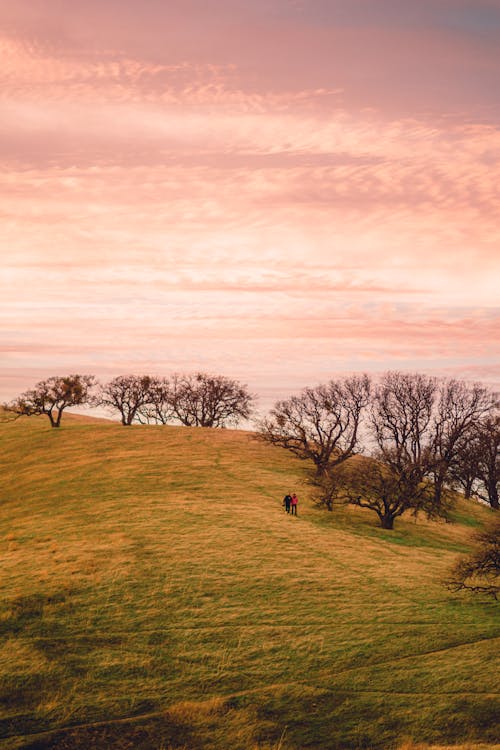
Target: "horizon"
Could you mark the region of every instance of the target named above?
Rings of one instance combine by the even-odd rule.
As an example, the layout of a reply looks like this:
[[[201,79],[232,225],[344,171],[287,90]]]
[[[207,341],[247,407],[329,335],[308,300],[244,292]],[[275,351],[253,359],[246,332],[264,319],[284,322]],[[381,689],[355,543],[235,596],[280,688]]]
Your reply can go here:
[[[199,0],[163,4],[160,0],[77,0],[65,14],[56,0],[21,0],[0,10],[2,140],[0,144],[3,254],[0,311],[0,401],[8,401],[50,375],[92,371],[101,380],[140,370],[155,375],[200,369],[241,380],[267,404],[318,383],[353,372],[414,371],[480,382],[496,390],[500,384],[498,287],[499,267],[500,101],[492,95],[500,74],[500,8],[496,0],[454,0],[411,2],[353,0],[259,0],[250,6],[240,0],[215,0],[209,9]]]

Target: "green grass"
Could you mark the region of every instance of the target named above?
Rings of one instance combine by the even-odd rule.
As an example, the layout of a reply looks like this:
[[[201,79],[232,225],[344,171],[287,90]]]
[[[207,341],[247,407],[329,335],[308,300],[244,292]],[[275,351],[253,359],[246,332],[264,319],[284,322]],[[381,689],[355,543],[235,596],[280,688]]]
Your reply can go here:
[[[494,747],[498,734],[498,604],[488,600],[450,594],[440,583],[459,553],[469,548],[471,532],[490,516],[487,509],[461,501],[450,525],[402,516],[392,533],[378,528],[375,514],[355,508],[337,508],[333,513],[317,510],[310,497],[305,464],[243,432],[163,427],[129,426],[66,416],[60,431],[38,418],[0,425],[1,463],[0,542],[2,569],[0,624],[0,748],[67,748],[265,750],[396,748],[409,739],[421,743]],[[287,517],[279,503],[289,489],[299,493],[299,518]]]

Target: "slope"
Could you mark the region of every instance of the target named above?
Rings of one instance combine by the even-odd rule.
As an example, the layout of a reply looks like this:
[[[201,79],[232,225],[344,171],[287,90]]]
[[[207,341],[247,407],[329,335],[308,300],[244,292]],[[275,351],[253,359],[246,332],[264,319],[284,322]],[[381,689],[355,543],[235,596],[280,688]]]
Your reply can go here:
[[[40,418],[0,426],[2,493],[0,520],[3,579],[0,661],[2,674],[1,747],[10,748],[254,748],[391,748],[406,738],[435,743],[494,742],[497,729],[498,693],[496,661],[500,633],[496,603],[450,595],[439,583],[458,553],[467,549],[470,530],[488,517],[488,510],[462,502],[451,525],[401,518],[394,533],[381,530],[368,512],[345,508],[330,514],[317,510],[310,500],[305,465],[281,451],[259,443],[249,433],[168,427],[129,426],[78,418],[54,431]],[[301,499],[298,519],[285,515],[280,505],[281,496],[294,488]]]

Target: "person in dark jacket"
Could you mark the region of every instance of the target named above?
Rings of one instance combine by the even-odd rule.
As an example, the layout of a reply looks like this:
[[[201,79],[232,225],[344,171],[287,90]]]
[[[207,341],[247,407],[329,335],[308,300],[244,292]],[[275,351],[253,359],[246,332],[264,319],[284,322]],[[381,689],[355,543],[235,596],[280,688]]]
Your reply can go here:
[[[284,506],[286,513],[290,513],[291,504],[292,502],[292,498],[290,494],[288,494],[284,497],[282,505]]]

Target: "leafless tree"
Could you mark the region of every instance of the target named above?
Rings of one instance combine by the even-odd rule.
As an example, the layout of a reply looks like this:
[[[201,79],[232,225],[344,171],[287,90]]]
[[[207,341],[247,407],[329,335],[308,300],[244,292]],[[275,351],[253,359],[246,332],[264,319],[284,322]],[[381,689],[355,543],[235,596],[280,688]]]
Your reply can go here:
[[[200,372],[191,374],[173,376],[169,388],[169,396],[173,414],[183,425],[214,428],[219,427],[234,426],[243,419],[247,419],[251,415],[254,398],[247,390],[247,386],[225,376],[216,376]]]
[[[463,492],[465,499],[470,499],[477,496],[477,492],[479,479],[479,461],[480,457],[478,435],[477,430],[474,430],[459,441],[455,455],[450,465],[450,484],[453,489]]]
[[[139,410],[149,403],[152,377],[144,375],[140,376],[136,375],[123,375],[115,378],[108,383],[101,386],[98,394],[94,401],[95,405],[104,406],[119,412],[122,424],[126,426],[131,425],[136,418]]]
[[[496,414],[479,421],[459,444],[451,466],[450,474],[454,483],[463,489],[466,498],[475,497],[489,503],[493,510],[499,510],[500,450],[500,417]]]
[[[317,476],[323,475],[328,466],[337,466],[356,453],[359,446],[359,431],[362,415],[370,400],[371,382],[367,375],[359,375],[337,380],[331,380],[327,384],[305,389],[298,395],[276,403],[269,416],[259,424],[259,437],[269,443],[285,448],[300,458],[314,461]]]
[[[37,383],[34,388],[25,392],[10,404],[4,405],[7,411],[19,416],[47,415],[53,428],[60,427],[63,411],[69,407],[80,406],[90,402],[92,388],[95,382],[94,377],[89,375],[73,374],[66,376],[54,376]]]
[[[385,374],[373,395],[370,419],[372,432],[376,446],[381,458],[397,476],[411,475],[419,482],[429,473],[433,459],[431,450],[432,436],[432,423],[437,382],[434,378],[418,373],[405,373],[394,371]]]
[[[478,423],[492,412],[495,402],[495,395],[485,387],[478,383],[470,384],[454,379],[440,381],[438,396],[432,427],[433,432],[431,446],[433,465],[432,469],[435,493],[435,501],[437,505],[441,505],[443,498],[443,493],[450,475],[450,471],[461,446],[466,441],[473,438],[475,428]]]
[[[471,555],[458,561],[445,584],[448,588],[454,591],[464,590],[480,594],[485,594],[497,599],[500,592],[500,518],[497,514],[488,527],[475,535],[476,548]]]
[[[374,394],[371,415],[372,431],[377,448],[386,462],[396,474],[402,477],[410,472],[419,480],[427,478],[432,482],[434,489],[434,508],[446,517],[447,506],[451,500],[451,495],[444,492],[452,479],[452,468],[460,447],[465,444],[473,434],[475,424],[494,407],[494,395],[480,384],[469,384],[456,380],[440,380],[418,373],[403,373],[395,371],[387,373],[382,379]]]
[[[479,425],[478,430],[479,452],[478,475],[485,490],[485,495],[480,495],[483,499],[488,501],[493,510],[499,510],[499,491],[498,487],[500,478],[500,416],[493,416],[482,421]]]
[[[166,378],[151,377],[148,391],[147,402],[138,408],[136,416],[138,422],[148,424],[166,424],[171,421],[175,414],[173,405],[175,397],[175,390],[173,382]]]
[[[430,483],[419,478],[417,473],[396,471],[389,466],[384,455],[372,458],[357,457],[340,466],[329,468],[316,482],[319,492],[317,503],[332,510],[334,503],[349,504],[369,509],[377,514],[382,528],[393,530],[395,519],[410,510],[414,513],[423,510],[429,512],[432,507],[433,490]]]

